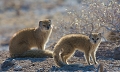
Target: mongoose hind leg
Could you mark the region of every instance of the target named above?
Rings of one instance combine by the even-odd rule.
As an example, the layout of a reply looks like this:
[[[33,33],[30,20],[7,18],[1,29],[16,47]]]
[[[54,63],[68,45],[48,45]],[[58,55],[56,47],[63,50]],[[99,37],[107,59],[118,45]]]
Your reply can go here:
[[[64,63],[68,64],[67,60],[69,57],[69,55],[64,55],[63,57],[63,54],[61,54],[61,58]]]
[[[20,45],[20,46],[16,48],[16,51],[14,48],[14,51],[12,50],[11,49],[12,53],[11,51],[12,55],[11,57],[21,57],[23,53],[29,50],[30,50],[29,46],[25,44],[24,44]]]
[[[19,53],[23,53],[29,50],[30,50],[30,49],[29,45],[25,44],[22,44],[18,49]]]
[[[71,49],[73,48],[68,48],[72,50],[66,50],[62,51],[61,56],[62,61],[67,64],[68,64],[67,59],[68,61],[69,56],[70,58],[74,52],[75,51]]]

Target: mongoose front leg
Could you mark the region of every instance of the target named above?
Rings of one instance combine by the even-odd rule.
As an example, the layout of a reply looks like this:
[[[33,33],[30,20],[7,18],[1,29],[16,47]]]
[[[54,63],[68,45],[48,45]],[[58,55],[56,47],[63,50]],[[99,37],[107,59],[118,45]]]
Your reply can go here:
[[[72,56],[74,52],[74,50],[71,50],[74,49],[69,47],[71,46],[66,46],[71,49],[67,50],[62,51],[61,56],[62,61],[67,64],[70,64],[67,62],[68,58]]]
[[[94,62],[94,64],[98,64],[96,60],[96,55],[95,57],[96,53],[96,50],[94,53],[94,50],[91,54],[92,58]]]
[[[65,56],[63,52],[61,55],[61,59],[64,63],[68,64],[67,60],[68,56],[67,58],[66,55]]]
[[[90,54],[87,52],[85,52],[85,57],[88,64],[91,65],[89,59],[90,61]]]

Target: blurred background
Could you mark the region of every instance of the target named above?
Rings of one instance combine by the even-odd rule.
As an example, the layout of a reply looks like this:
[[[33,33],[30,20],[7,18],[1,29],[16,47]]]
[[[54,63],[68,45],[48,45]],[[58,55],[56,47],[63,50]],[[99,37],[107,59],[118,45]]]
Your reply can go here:
[[[20,30],[25,28],[29,28],[38,26],[38,22],[41,20],[47,19],[51,19],[52,20],[53,28],[52,34],[51,34],[49,42],[48,42],[46,47],[48,47],[53,44],[57,42],[61,37],[67,34],[76,33],[88,34],[91,32],[99,32],[103,33],[104,37],[109,40],[113,40],[115,41],[120,39],[120,0],[78,0],[0,0],[0,50],[8,50],[9,45],[9,41],[13,34]]]

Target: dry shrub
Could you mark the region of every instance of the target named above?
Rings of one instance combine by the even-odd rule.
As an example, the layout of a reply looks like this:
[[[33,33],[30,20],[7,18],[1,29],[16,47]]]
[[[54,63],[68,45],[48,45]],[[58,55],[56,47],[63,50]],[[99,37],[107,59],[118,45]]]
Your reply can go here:
[[[58,28],[59,31],[57,32],[63,35],[71,33],[77,33],[88,34],[92,32],[100,32],[104,33],[104,36],[107,37],[109,36],[110,32],[117,32],[117,35],[120,31],[120,6],[117,2],[108,0],[94,0],[90,1],[84,1],[80,6],[81,8],[79,10],[74,8],[68,9],[66,9],[67,13],[63,14],[63,19],[61,16],[60,20],[58,20],[56,24]]]
[[[108,0],[105,0],[104,2],[101,0],[93,0],[93,1],[89,3],[87,10],[86,9],[87,8],[83,8],[86,10],[83,10],[84,13],[83,14],[87,13],[86,14],[86,18],[85,16],[83,17],[85,21],[86,19],[87,23],[92,24],[91,27],[92,29],[93,27],[92,31],[98,32],[102,30],[104,28],[108,31],[103,32],[106,34],[104,34],[107,39],[111,41],[115,41],[120,40],[120,6],[117,2]]]
[[[117,40],[120,37],[118,32],[120,32],[120,6],[117,2],[108,0],[88,0],[90,1],[83,0],[80,2],[79,7],[77,5],[65,5],[66,0],[62,0],[60,1],[56,0],[47,2],[39,0],[41,1],[35,0],[37,1],[27,0],[10,0],[12,1],[6,0],[1,0],[6,2],[7,3],[3,5],[7,5],[12,8],[12,5],[16,4],[16,14],[19,15],[19,11],[20,11],[20,15],[19,17],[13,16],[13,13],[11,12],[6,12],[2,14],[0,14],[1,24],[0,22],[1,27],[2,27],[0,33],[1,34],[3,35],[5,33],[10,34],[11,32],[11,35],[17,31],[24,28],[34,27],[37,26],[39,20],[43,20],[44,18],[48,18],[52,20],[52,22],[54,25],[52,35],[51,35],[49,43],[53,43],[55,42],[63,36],[67,34],[76,33],[88,34],[91,32],[104,32],[105,35],[103,36],[107,37],[110,33],[111,31],[115,31],[118,37]],[[30,7],[30,9],[26,11],[20,10],[17,10],[17,6],[18,4],[18,9],[20,4],[20,8]],[[62,10],[65,8],[66,8],[66,12]],[[13,4],[6,4],[9,3],[10,3],[13,2]],[[58,5],[59,11],[57,8]],[[10,27],[8,28],[4,28],[6,27]],[[110,37],[114,37],[116,36],[112,36]],[[6,14],[9,13],[8,15]],[[1,26],[6,26],[4,27]],[[78,1],[80,0],[76,0]],[[16,3],[17,2],[19,3]],[[7,32],[4,32],[5,31]]]

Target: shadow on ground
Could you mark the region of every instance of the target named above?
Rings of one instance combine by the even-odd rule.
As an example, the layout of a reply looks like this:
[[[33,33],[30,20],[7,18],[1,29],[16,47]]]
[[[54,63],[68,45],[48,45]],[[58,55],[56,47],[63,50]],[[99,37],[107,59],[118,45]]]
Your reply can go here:
[[[95,71],[95,69],[96,69],[94,65],[89,65],[85,66],[81,65],[83,66],[77,64],[75,65],[70,65],[62,67],[58,68],[60,67],[52,66],[53,67],[49,70],[52,71],[84,71],[82,72],[89,71]]]
[[[7,71],[12,67],[15,65],[16,59],[17,61],[22,60],[28,60],[32,62],[41,62],[46,60],[46,58],[29,58],[25,57],[27,58],[7,58],[1,65],[1,71]]]

